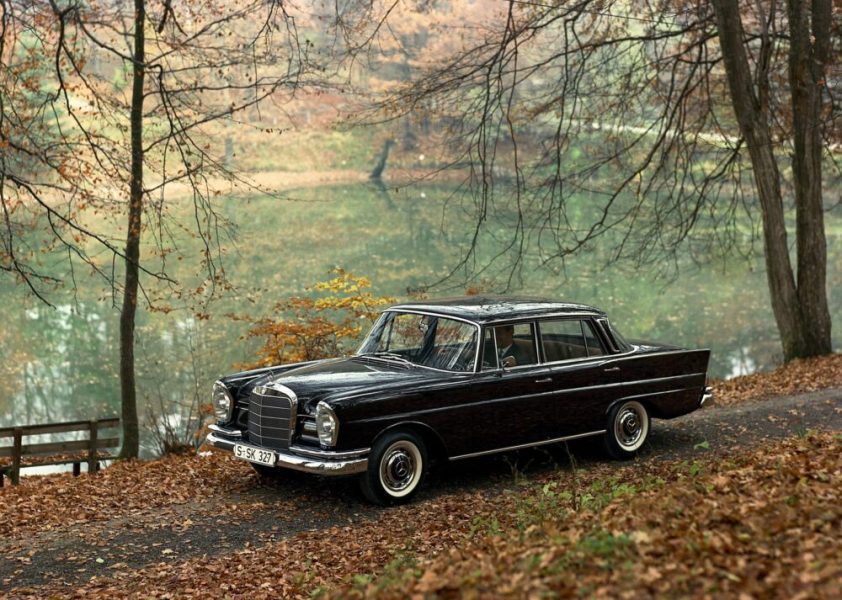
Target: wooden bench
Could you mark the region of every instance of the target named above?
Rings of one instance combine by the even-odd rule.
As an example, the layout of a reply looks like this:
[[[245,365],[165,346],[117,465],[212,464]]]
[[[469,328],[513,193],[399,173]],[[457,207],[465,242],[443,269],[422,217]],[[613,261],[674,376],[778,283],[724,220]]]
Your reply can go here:
[[[119,427],[120,422],[119,418],[105,418],[105,419],[36,425],[17,427],[0,428],[0,441],[12,437],[12,444],[0,446],[0,458],[11,457],[11,464],[0,464],[0,487],[4,486],[4,477],[10,477],[13,486],[19,483],[21,469],[36,466],[73,464],[73,475],[78,476],[81,471],[81,462],[87,462],[87,472],[93,473],[99,470],[99,461],[111,457],[107,454],[103,455],[99,450],[119,447],[119,437],[104,438],[99,435],[99,430]],[[87,439],[29,444],[24,444],[24,437],[80,431],[87,432]],[[47,457],[47,460],[23,463],[23,457]]]

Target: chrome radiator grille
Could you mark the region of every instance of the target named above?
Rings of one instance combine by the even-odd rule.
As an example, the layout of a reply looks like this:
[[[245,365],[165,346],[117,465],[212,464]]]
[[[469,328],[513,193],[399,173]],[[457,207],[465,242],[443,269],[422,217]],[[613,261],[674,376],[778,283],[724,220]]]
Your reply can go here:
[[[264,447],[276,449],[285,449],[289,447],[296,420],[297,404],[295,397],[275,389],[266,387],[256,387],[250,397],[248,417],[248,426],[249,442]]]

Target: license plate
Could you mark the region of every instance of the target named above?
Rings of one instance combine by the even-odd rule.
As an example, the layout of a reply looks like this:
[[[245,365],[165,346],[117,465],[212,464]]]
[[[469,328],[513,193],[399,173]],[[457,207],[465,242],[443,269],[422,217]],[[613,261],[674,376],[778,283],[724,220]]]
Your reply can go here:
[[[233,449],[234,456],[241,459],[251,462],[270,466],[274,466],[276,460],[274,452],[251,446],[239,444],[236,444]]]

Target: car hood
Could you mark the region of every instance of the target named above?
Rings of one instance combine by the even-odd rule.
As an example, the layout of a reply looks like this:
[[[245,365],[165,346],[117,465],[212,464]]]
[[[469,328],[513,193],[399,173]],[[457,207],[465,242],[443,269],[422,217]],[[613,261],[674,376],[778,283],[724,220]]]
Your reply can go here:
[[[361,357],[348,357],[314,362],[279,374],[265,376],[254,381],[252,386],[275,383],[283,385],[295,392],[299,399],[299,409],[308,414],[314,410],[316,404],[321,400],[340,395],[344,397],[358,390],[372,391],[392,389],[415,385],[421,382],[447,377],[451,374],[380,359]]]

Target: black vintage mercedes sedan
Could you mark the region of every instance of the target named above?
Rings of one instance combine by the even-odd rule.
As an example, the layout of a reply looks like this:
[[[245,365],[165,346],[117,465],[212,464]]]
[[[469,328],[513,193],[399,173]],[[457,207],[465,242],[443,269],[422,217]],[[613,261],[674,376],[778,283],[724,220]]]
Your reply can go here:
[[[213,402],[216,419],[206,442],[251,463],[259,473],[270,475],[289,469],[325,475],[358,475],[365,497],[379,504],[406,502],[418,488],[434,460],[452,461],[591,436],[603,436],[608,453],[617,459],[631,458],[645,442],[652,418],[670,419],[696,410],[712,396],[705,379],[710,350],[688,350],[669,345],[626,342],[601,310],[585,305],[530,298],[476,296],[396,305],[384,310],[355,355],[248,371],[226,376],[213,385]]]

